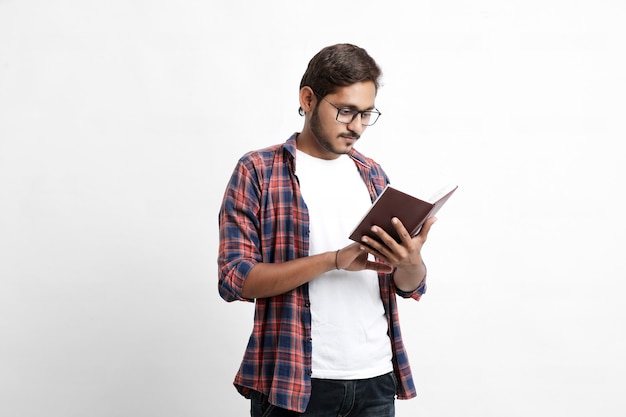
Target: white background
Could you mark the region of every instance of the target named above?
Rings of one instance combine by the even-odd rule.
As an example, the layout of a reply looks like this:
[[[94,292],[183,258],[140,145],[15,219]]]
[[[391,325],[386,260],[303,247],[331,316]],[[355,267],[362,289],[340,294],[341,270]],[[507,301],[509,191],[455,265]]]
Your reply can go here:
[[[377,102],[383,118],[364,135],[357,148],[381,162],[395,185],[408,191],[429,193],[443,183],[457,182],[460,190],[440,213],[424,251],[429,268],[429,292],[419,303],[401,301],[401,319],[419,398],[398,403],[398,417],[623,416],[626,412],[626,348],[624,187],[626,90],[626,3],[620,0],[501,0],[392,2],[138,0],[134,1],[0,0],[0,414],[4,417],[248,416],[248,403],[231,386],[252,325],[252,304],[224,302],[217,294],[217,211],[234,163],[245,151],[284,141],[303,124],[297,113],[298,84],[309,60],[322,46],[349,41],[367,49],[383,68],[384,78]]]

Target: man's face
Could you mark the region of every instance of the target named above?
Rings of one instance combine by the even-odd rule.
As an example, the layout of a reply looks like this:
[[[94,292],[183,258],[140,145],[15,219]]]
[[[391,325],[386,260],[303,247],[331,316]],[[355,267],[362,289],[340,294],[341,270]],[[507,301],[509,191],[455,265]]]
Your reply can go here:
[[[348,108],[362,111],[374,109],[376,90],[374,82],[361,82],[344,87],[340,87],[333,93],[319,99],[311,114],[310,127],[321,152],[332,158],[349,152],[366,128],[361,122],[361,117],[357,116],[350,124],[341,123],[336,120],[338,108]]]

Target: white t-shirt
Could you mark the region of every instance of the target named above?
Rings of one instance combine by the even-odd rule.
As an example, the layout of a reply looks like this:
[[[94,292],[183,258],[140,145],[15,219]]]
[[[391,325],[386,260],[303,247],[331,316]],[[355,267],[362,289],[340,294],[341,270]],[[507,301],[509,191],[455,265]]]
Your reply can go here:
[[[381,299],[377,273],[373,271],[352,272],[343,270],[332,270],[310,281],[309,286],[312,320],[312,377],[330,379],[358,379],[379,376],[392,370],[392,354],[387,321]],[[310,223],[310,255],[337,250],[351,243],[348,237],[353,228],[372,204],[366,185],[360,176],[354,161],[347,154],[333,160],[325,160],[297,151],[296,162],[296,172],[303,198],[308,208]]]

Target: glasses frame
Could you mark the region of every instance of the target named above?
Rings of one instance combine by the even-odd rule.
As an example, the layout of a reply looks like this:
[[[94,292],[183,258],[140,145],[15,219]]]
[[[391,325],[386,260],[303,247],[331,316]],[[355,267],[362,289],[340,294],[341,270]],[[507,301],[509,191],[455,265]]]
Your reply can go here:
[[[355,120],[357,116],[361,115],[361,125],[366,126],[370,126],[374,125],[379,118],[383,114],[376,108],[368,110],[357,110],[352,108],[346,107],[339,107],[322,96],[315,92],[315,94],[328,103],[336,109],[337,109],[336,121],[343,124],[350,124]],[[346,110],[354,113],[350,121],[348,122],[344,122],[339,120],[340,114],[342,110]],[[370,124],[363,123],[363,117],[365,113],[369,113],[372,115],[377,115],[373,122],[369,123]]]

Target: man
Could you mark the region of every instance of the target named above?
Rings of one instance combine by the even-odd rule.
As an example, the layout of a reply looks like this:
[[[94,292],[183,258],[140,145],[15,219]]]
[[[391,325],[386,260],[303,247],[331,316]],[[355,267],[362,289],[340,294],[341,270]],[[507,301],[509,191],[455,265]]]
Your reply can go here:
[[[311,59],[300,85],[300,114],[305,117],[302,132],[294,134],[284,143],[248,153],[238,161],[226,190],[219,216],[220,234],[218,263],[220,295],[227,301],[255,301],[254,325],[242,364],[233,382],[240,393],[251,400],[251,416],[394,416],[394,398],[407,399],[416,396],[407,357],[400,333],[396,296],[418,299],[424,294],[426,270],[420,253],[435,218],[428,220],[419,234],[413,238],[396,218],[392,221],[402,240],[400,244],[377,226],[372,229],[383,243],[363,236],[362,243],[350,242],[347,236],[389,181],[382,167],[353,148],[367,127],[375,123],[380,114],[375,105],[381,71],[365,50],[349,43],[325,47]]]

